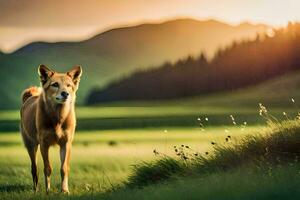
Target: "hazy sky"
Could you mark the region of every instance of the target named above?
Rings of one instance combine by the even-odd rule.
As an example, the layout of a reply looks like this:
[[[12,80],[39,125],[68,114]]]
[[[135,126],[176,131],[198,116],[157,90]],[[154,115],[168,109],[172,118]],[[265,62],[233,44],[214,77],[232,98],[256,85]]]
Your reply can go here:
[[[126,25],[131,25],[145,22],[154,22],[181,17],[179,18],[187,17],[201,19],[215,18],[229,23],[236,24],[242,21],[249,21],[255,23],[265,23],[277,26],[285,25],[289,21],[300,21],[300,0],[0,0],[0,50],[10,52],[27,43],[38,40],[50,41],[73,40],[80,40],[85,39],[97,33],[110,28]]]

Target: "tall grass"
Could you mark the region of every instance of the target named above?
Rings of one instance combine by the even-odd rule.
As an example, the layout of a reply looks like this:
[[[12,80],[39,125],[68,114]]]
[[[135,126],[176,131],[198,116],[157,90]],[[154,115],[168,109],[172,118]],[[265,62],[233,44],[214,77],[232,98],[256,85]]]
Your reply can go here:
[[[105,194],[105,199],[109,199],[113,200],[118,199],[130,199],[165,200],[197,199],[216,200],[254,200],[275,200],[290,199],[292,200],[300,198],[300,193],[299,186],[300,182],[299,165],[292,166],[287,166],[275,167],[269,172],[265,174],[261,173],[254,169],[248,168],[243,168],[236,170],[218,173],[214,173],[204,177],[196,177],[192,176],[186,177],[178,177],[176,180],[165,183],[153,184],[143,188],[126,188]],[[99,196],[95,196],[94,199],[100,199]]]
[[[246,166],[251,166],[254,168],[264,169],[268,170],[274,166],[290,164],[297,162],[300,155],[300,124],[299,120],[290,120],[274,123],[274,121],[268,121],[270,128],[266,134],[262,135],[251,135],[247,136],[238,142],[230,142],[232,139],[230,135],[225,138],[226,144],[218,144],[212,141],[213,151],[204,153],[194,152],[188,146],[174,147],[177,158],[170,157],[162,154],[156,162],[145,162],[135,166],[133,171],[128,180],[127,185],[131,187],[141,187],[153,183],[157,183],[179,175],[188,176],[202,176],[211,173],[228,171]],[[159,155],[159,151],[154,153]]]

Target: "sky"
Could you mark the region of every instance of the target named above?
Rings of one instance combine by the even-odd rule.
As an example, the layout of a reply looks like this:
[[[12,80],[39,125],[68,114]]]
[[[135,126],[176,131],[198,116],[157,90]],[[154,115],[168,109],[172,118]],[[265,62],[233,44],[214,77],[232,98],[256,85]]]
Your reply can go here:
[[[277,27],[286,25],[290,21],[300,21],[300,0],[84,0],[0,0],[0,51],[7,52],[12,52],[21,47],[33,41],[46,41],[50,42],[61,41],[78,41],[86,39],[96,34],[109,29],[123,26],[127,26],[145,23],[156,23],[172,19],[181,18],[193,18],[201,20],[211,19],[215,19],[235,25],[242,22],[263,23]]]

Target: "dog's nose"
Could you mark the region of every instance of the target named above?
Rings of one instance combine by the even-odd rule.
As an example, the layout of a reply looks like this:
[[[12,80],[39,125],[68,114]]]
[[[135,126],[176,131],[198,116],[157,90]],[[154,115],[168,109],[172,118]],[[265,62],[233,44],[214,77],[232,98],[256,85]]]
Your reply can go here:
[[[62,93],[61,91],[61,96],[65,98],[67,98],[69,95],[70,94],[64,91]]]

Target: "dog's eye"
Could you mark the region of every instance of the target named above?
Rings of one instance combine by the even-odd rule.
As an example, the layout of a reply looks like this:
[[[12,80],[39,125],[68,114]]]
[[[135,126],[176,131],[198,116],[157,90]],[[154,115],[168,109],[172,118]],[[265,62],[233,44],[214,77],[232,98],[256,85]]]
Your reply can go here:
[[[67,84],[67,87],[71,87],[71,84]]]
[[[51,85],[53,87],[59,87],[59,84],[56,82]]]

